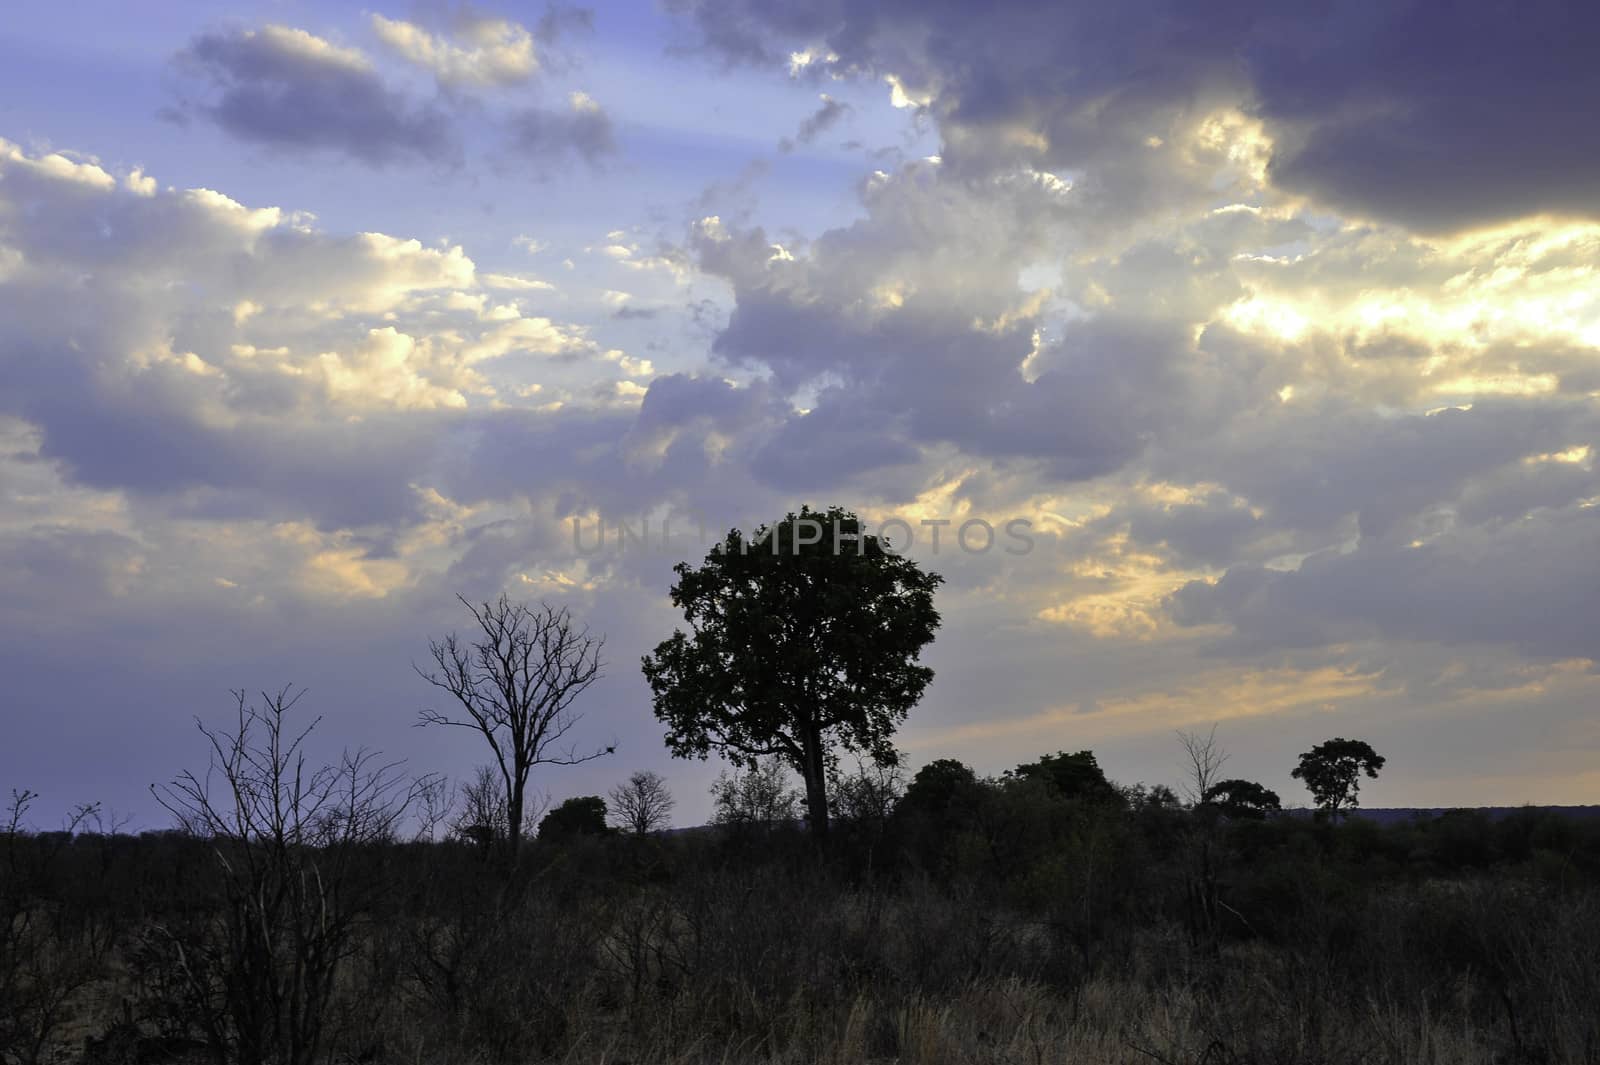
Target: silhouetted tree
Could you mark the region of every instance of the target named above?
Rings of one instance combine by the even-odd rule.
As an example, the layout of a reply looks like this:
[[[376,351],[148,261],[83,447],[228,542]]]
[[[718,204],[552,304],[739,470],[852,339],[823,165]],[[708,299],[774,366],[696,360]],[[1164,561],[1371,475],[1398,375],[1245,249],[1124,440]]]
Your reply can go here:
[[[504,782],[496,766],[481,765],[476,768],[474,777],[460,788],[460,811],[452,823],[452,832],[457,838],[474,843],[486,854],[509,839],[509,814]],[[544,812],[545,800],[525,793],[521,835],[525,838],[534,832]]]
[[[1041,757],[1037,762],[1020,764],[1016,769],[1005,774],[1009,779],[1041,782],[1062,798],[1117,801],[1120,797],[1099,766],[1092,751],[1085,750],[1070,754],[1063,752]]]
[[[650,771],[640,771],[631,775],[628,781],[615,787],[610,794],[612,815],[622,826],[638,835],[643,835],[666,828],[670,823],[670,814],[675,802],[664,780],[660,775]]]
[[[598,796],[584,796],[567,799],[550,810],[540,823],[538,831],[538,839],[546,841],[556,841],[583,836],[602,836],[608,834],[606,801]]]
[[[1375,780],[1386,761],[1364,741],[1336,738],[1320,744],[1300,755],[1299,762],[1291,775],[1304,782],[1319,807],[1336,821],[1342,810],[1359,806],[1359,781],[1362,774]]]
[[[307,1065],[320,1059],[330,1000],[361,916],[367,913],[384,881],[358,860],[372,844],[389,842],[411,799],[394,764],[380,764],[369,751],[348,752],[337,765],[310,766],[303,744],[317,720],[297,732],[289,730],[286,718],[300,696],[284,688],[253,707],[239,690],[235,728],[226,732],[197,723],[211,750],[211,765],[203,775],[187,772],[151,791],[187,832],[211,843],[219,861],[225,900],[217,927],[208,924],[195,941],[169,937],[188,1003],[219,1065]]]
[[[974,771],[956,759],[937,759],[922,766],[913,777],[901,800],[900,809],[908,813],[914,812],[941,818],[957,806],[971,808],[982,788]]]
[[[836,507],[823,514],[806,508],[773,525],[760,527],[749,539],[732,529],[697,568],[680,563],[671,601],[683,610],[692,632],[677,631],[642,661],[657,717],[667,725],[666,742],[676,756],[706,756],[715,749],[737,764],[751,765],[764,756],[782,757],[804,780],[809,823],[817,837],[826,836],[829,817],[827,783],[837,744],[886,766],[896,762],[892,735],[932,678],[932,671],[916,662],[939,625],[932,594],[942,579],[889,550],[850,513]]]
[[[1281,809],[1279,796],[1273,791],[1258,783],[1241,779],[1221,780],[1207,788],[1203,795],[1203,803],[1214,808],[1220,813],[1230,818],[1259,820]]]
[[[1214,724],[1205,735],[1194,731],[1178,730],[1177,735],[1185,756],[1183,766],[1185,777],[1183,785],[1185,796],[1190,805],[1198,805],[1204,802],[1206,794],[1219,777],[1221,768],[1229,757],[1216,742],[1216,727]]]
[[[582,754],[560,743],[582,716],[571,711],[573,701],[602,675],[601,650],[604,640],[577,626],[568,609],[542,603],[536,608],[510,601],[503,593],[496,602],[475,606],[460,596],[480,630],[480,637],[463,645],[454,633],[429,645],[435,668],[416,672],[456,701],[462,717],[427,708],[421,712],[419,724],[464,727],[482,734],[492,751],[506,797],[506,836],[511,856],[516,856],[523,835],[527,780],[534,765],[574,765],[613,753],[615,745]]]

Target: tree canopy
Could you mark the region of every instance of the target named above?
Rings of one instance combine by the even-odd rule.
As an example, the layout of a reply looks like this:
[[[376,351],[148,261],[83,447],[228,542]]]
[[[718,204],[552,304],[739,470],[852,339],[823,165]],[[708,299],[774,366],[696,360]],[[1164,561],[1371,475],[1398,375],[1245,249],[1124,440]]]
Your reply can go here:
[[[552,809],[539,824],[538,839],[546,841],[568,839],[581,836],[602,836],[609,833],[605,800],[598,796],[582,796],[568,799]]]
[[[1304,782],[1319,807],[1336,819],[1342,810],[1359,806],[1360,775],[1364,774],[1375,780],[1386,761],[1364,741],[1333,738],[1300,755],[1299,762],[1291,775]]]
[[[1019,780],[1036,780],[1042,782],[1063,798],[1078,799],[1117,800],[1118,794],[1105,775],[1092,751],[1084,750],[1071,754],[1064,752],[1042,756],[1037,762],[1021,764],[1006,776]]]
[[[804,508],[748,536],[732,529],[697,568],[682,562],[670,597],[689,623],[643,659],[643,671],[652,689],[655,715],[666,725],[666,744],[679,757],[705,757],[715,750],[739,765],[751,765],[764,756],[780,757],[805,780],[808,816],[813,832],[825,836],[828,823],[827,777],[840,747],[887,766],[897,762],[891,737],[933,677],[918,659],[940,623],[932,595],[943,579],[890,549],[849,511],[834,507],[823,513]]]
[[[1279,796],[1273,791],[1256,782],[1240,779],[1230,779],[1216,782],[1204,792],[1203,803],[1212,807],[1225,816],[1236,819],[1263,819],[1270,813],[1275,813],[1281,809]]]

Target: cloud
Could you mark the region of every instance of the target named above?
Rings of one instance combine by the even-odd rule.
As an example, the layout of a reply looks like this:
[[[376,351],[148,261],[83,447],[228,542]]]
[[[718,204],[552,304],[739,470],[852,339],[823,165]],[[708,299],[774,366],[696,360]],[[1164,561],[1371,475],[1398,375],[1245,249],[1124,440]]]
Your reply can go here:
[[[532,34],[524,27],[508,20],[479,17],[465,17],[458,19],[450,36],[435,35],[413,23],[390,19],[376,13],[369,15],[373,31],[384,44],[404,59],[432,72],[442,86],[508,86],[527,82],[539,72],[539,64]]]
[[[1597,12],[1555,0],[1513,7],[1491,6],[1445,15],[1427,4],[1365,0],[1352,4],[1287,8],[1249,0],[1194,7],[1157,0],[1107,7],[1004,3],[979,9],[951,0],[913,5],[806,4],[772,0],[682,0],[708,47],[731,59],[787,70],[795,53],[811,57],[803,72],[889,79],[899,100],[916,101],[939,123],[945,160],[956,169],[985,172],[1026,163],[1043,169],[1080,171],[1106,204],[1145,212],[1184,194],[1178,179],[1187,163],[1211,150],[1217,117],[1231,112],[1260,119],[1260,129],[1226,147],[1285,190],[1425,231],[1455,230],[1544,212],[1594,216],[1600,158],[1578,129],[1600,93],[1600,79],[1581,44],[1600,29]]]
[[[489,309],[482,286],[501,283],[492,275],[483,279],[460,247],[436,248],[379,233],[333,234],[277,208],[249,208],[210,190],[131,189],[94,163],[29,153],[0,141],[0,244],[16,261],[0,284],[0,309],[9,324],[0,349],[0,411],[36,428],[39,459],[61,463],[75,483],[161,502],[194,513],[310,521],[332,529],[416,518],[415,483],[432,479],[437,455],[474,438],[471,422],[480,406],[511,401],[532,382],[542,383],[541,403],[557,402],[640,367],[619,354],[611,359],[580,327],[502,305]],[[500,491],[513,494],[526,480],[513,476]]]
[[[448,164],[458,163],[462,152],[449,115],[434,104],[418,102],[387,86],[364,54],[298,29],[272,25],[257,29],[212,32],[197,36],[177,57],[178,65],[208,82],[210,90],[185,108],[213,122],[234,137],[277,149],[299,151],[333,151],[375,166],[406,159]]]
[[[1600,660],[1600,641],[1595,634],[1595,597],[1600,591],[1591,561],[1600,545],[1600,507],[1587,503],[1542,510],[1529,519],[1452,529],[1422,543],[1367,542],[1353,550],[1317,553],[1289,572],[1250,566],[1233,567],[1216,582],[1191,582],[1176,593],[1170,605],[1180,624],[1223,626],[1230,630],[1229,645],[1254,651],[1370,639],[1435,642],[1449,645],[1502,644],[1539,658]]]
[[[598,103],[581,91],[569,94],[566,109],[532,107],[513,112],[508,121],[511,148],[518,155],[535,163],[543,174],[570,153],[594,167],[618,150],[610,117]]]
[[[811,144],[826,131],[834,127],[852,110],[849,104],[837,100],[827,94],[821,94],[822,106],[803,121],[793,138],[784,138],[780,143],[780,151],[793,151],[796,144]]]

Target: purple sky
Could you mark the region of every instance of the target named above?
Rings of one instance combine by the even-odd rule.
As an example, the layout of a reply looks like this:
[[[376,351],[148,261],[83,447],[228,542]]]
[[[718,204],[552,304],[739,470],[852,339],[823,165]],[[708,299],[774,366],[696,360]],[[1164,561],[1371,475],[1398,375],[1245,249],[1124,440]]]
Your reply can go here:
[[[1176,729],[1217,727],[1230,770],[1304,801],[1288,774],[1299,752],[1334,734],[1368,739],[1389,761],[1368,805],[1600,803],[1600,505],[1594,454],[1600,386],[1600,70],[1591,58],[1600,11],[1574,4],[972,4],[955,0],[677,0],[586,9],[405,4],[387,10],[306,3],[25,6],[0,25],[0,787],[40,791],[39,821],[96,799],[146,827],[165,823],[147,785],[204,762],[193,719],[224,720],[231,689],[304,685],[323,749],[367,743],[423,771],[466,777],[485,754],[465,733],[411,728],[431,693],[409,666],[466,617],[454,594],[559,600],[607,636],[608,677],[585,698],[583,740],[619,744],[615,758],[539,776],[552,798],[598,792],[641,767],[669,777],[685,824],[703,819],[717,766],[667,758],[637,661],[678,622],[666,598],[674,561],[704,554],[695,524],[748,527],[809,502],[912,523],[915,556],[945,575],[932,687],[900,737],[912,764],[951,755],[992,773],[1053,750],[1091,747],[1118,781],[1176,782]],[[576,552],[573,521],[591,538],[596,520],[675,530],[664,548]],[[1028,553],[953,549],[957,525],[1029,521]]]

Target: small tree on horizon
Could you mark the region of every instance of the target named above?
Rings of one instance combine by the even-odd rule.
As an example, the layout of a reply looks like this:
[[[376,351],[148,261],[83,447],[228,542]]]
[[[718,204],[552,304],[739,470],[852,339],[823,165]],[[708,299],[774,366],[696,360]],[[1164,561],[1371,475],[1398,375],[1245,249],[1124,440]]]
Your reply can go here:
[[[1386,760],[1364,741],[1333,738],[1300,755],[1299,762],[1290,775],[1305,782],[1320,810],[1336,822],[1342,812],[1359,806],[1360,777],[1364,773],[1368,778],[1376,779]]]
[[[610,808],[612,816],[624,828],[641,836],[667,828],[670,824],[670,812],[676,804],[663,777],[651,771],[640,771],[632,774],[627,781],[612,788]]]

